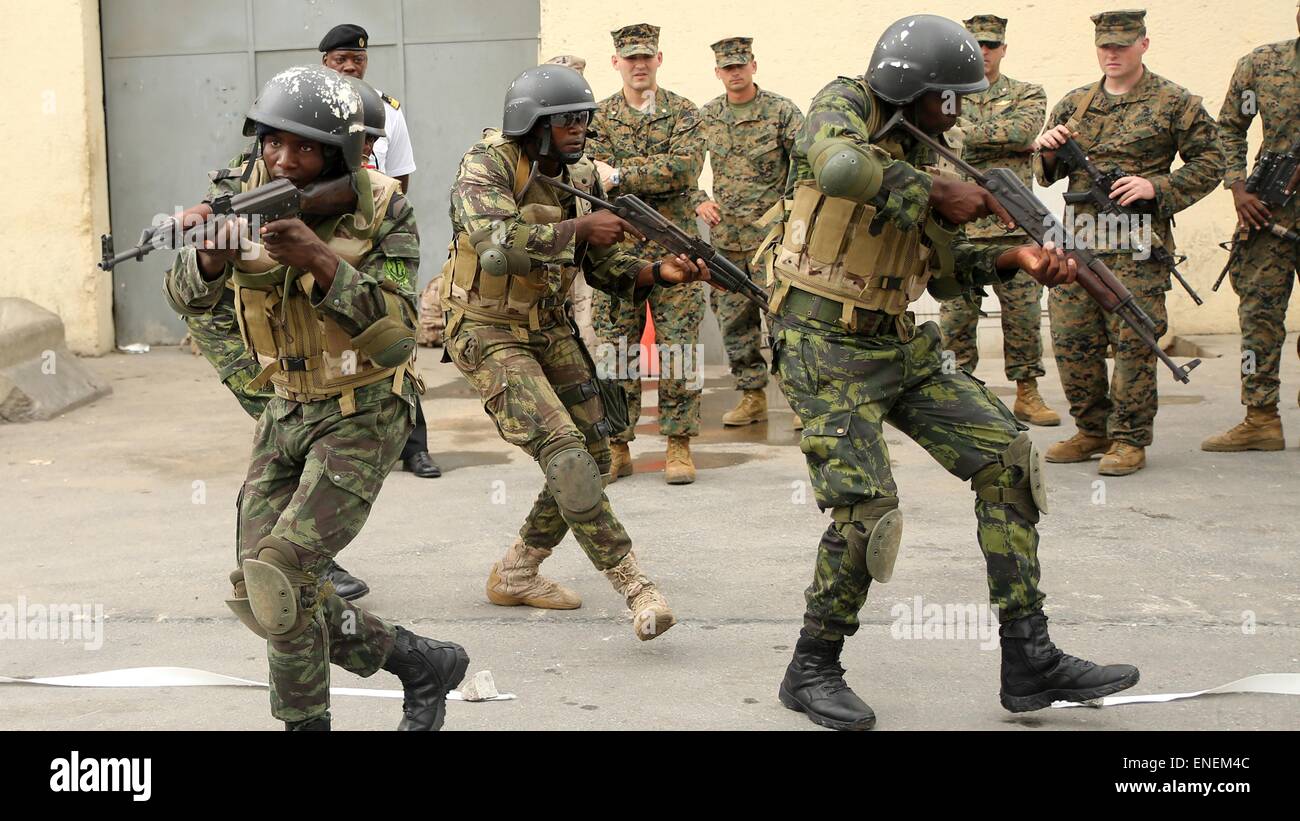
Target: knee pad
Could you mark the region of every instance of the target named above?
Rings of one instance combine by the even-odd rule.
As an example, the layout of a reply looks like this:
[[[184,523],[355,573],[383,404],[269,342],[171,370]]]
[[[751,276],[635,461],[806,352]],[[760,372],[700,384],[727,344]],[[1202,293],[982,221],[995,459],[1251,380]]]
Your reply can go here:
[[[997,458],[995,462],[987,465],[975,474],[971,481],[971,485],[978,498],[988,502],[1011,505],[1026,519],[1032,523],[1037,523],[1041,514],[1048,513],[1043,457],[1027,434],[1022,432]],[[1020,469],[1018,478],[1014,476],[1013,466]]]
[[[234,589],[232,597],[224,601],[244,626],[264,640],[269,638],[269,635],[254,616],[249,600],[242,568],[232,572],[229,577]]]
[[[302,569],[299,558],[299,547],[285,540],[268,535],[258,543],[257,558],[244,560],[238,573],[242,574],[247,596],[248,606],[256,622],[272,639],[289,640],[301,634],[313,620],[318,598],[318,589],[313,576]]]
[[[596,518],[601,512],[604,482],[597,462],[577,439],[564,439],[543,450],[539,457],[545,476],[547,486],[567,522],[585,522]]]
[[[850,506],[833,509],[834,521],[848,523],[846,538],[850,551],[859,565],[865,568],[874,581],[885,583],[891,579],[901,543],[903,521],[896,497],[880,497]]]

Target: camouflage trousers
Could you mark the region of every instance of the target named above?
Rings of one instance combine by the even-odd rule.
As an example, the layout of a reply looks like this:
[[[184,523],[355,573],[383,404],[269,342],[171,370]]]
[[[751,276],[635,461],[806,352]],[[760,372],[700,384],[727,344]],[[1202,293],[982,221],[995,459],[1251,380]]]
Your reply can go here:
[[[805,425],[801,441],[818,507],[836,514],[820,541],[811,585],[806,590],[805,628],[814,636],[831,640],[855,634],[872,579],[860,555],[847,548],[851,537],[866,538],[864,523],[842,516],[852,505],[885,510],[897,505],[897,492],[883,431],[885,421],[918,443],[949,472],[965,481],[993,462],[1023,431],[1008,409],[977,380],[961,369],[944,372],[938,325],[926,323],[906,343],[893,335],[851,335],[835,324],[801,318],[794,325],[780,328],[774,350],[780,386]],[[985,558],[990,599],[1004,622],[1040,610],[1044,596],[1039,589],[1038,534],[1036,526],[1011,505],[975,499],[976,537]],[[1021,468],[1013,466],[1001,474],[993,486],[1012,487],[1024,478]]]
[[[762,353],[763,342],[760,311],[751,301],[738,294],[709,288],[711,304],[721,329],[730,370],[737,390],[764,390],[768,380],[768,368]],[[766,271],[752,269],[749,263],[757,249],[742,252],[723,250],[723,254],[761,287],[766,287]]]
[[[1044,286],[1023,272],[1018,272],[1011,281],[991,286],[999,301],[1003,334],[1004,372],[1007,379],[1016,382],[1042,377],[1046,374],[1042,363],[1041,300]],[[977,327],[980,314],[978,297],[973,301],[964,297],[941,302],[940,321],[945,346],[954,353],[958,365],[973,373],[978,365]],[[1020,243],[995,243],[1008,248]]]
[[[669,365],[666,372],[662,366],[658,386],[659,431],[664,436],[697,436],[699,431],[700,407],[699,369],[703,366],[699,352],[699,326],[706,310],[704,290],[710,286],[699,282],[668,288],[652,287],[648,300],[655,327],[656,344],[660,346],[660,365]],[[633,362],[646,324],[646,306],[615,299],[599,289],[592,294],[592,324],[600,344],[627,350]],[[633,441],[641,407],[641,378],[622,380],[627,397],[629,425],[627,430],[613,432],[612,441],[625,443]],[[657,251],[643,243],[628,249],[644,259],[655,259]]]
[[[390,380],[356,390],[357,414],[343,418],[337,399],[303,404],[273,397],[257,425],[249,473],[240,494],[238,537],[240,561],[257,556],[260,542],[269,536],[298,547],[304,572],[317,579],[333,557],[356,537],[367,518],[373,503],[412,426],[415,398],[408,381],[406,396],[392,395]],[[267,640],[272,715],[282,721],[301,721],[325,715],[329,709],[330,662],[361,676],[370,676],[382,666],[393,646],[394,626],[337,596],[328,584],[319,593],[310,626],[293,640]]]
[[[1102,310],[1077,283],[1053,288],[1049,294],[1051,334],[1062,385],[1079,432],[1143,447],[1151,444],[1158,405],[1157,378],[1158,359],[1133,331],[1115,316]],[[1129,256],[1107,255],[1105,259],[1121,282],[1133,292],[1136,303],[1155,322],[1157,339],[1167,331],[1165,296],[1169,279],[1162,266],[1150,260],[1138,261]],[[1109,345],[1115,348],[1114,372],[1108,384],[1106,358]]]
[[[1241,332],[1242,368],[1241,404],[1253,407],[1273,406],[1279,402],[1281,356],[1286,334],[1285,323],[1286,310],[1300,265],[1300,247],[1264,232],[1254,238],[1230,271],[1230,282],[1239,299],[1238,313]],[[1295,224],[1294,216],[1288,221],[1279,213],[1274,216],[1281,225]]]
[[[535,331],[522,330],[519,337],[509,327],[480,323],[465,319],[446,347],[454,364],[479,392],[486,411],[504,440],[523,449],[536,460],[545,448],[567,439],[583,441],[604,475],[608,476],[611,458],[609,440],[597,427],[605,412],[599,395],[582,398],[577,390],[585,383],[593,383],[596,375],[581,344],[567,324],[558,324]],[[602,571],[618,564],[631,548],[631,540],[614,513],[606,495],[602,494],[600,515],[586,522],[567,522],[548,488],[544,484],[518,534],[528,546],[548,549],[556,547],[570,529],[591,562]]]
[[[261,370],[261,366],[240,337],[234,312],[233,292],[225,288],[219,301],[208,314],[184,317],[191,337],[202,354],[217,372],[219,377],[249,415],[256,420],[275,393],[268,387],[256,392],[248,386]]]

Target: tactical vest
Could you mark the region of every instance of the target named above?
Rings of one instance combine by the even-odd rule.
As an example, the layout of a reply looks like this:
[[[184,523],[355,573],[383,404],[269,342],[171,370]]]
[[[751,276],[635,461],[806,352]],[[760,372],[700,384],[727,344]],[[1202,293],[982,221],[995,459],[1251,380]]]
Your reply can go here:
[[[237,320],[244,343],[254,352],[263,369],[249,386],[256,391],[269,381],[279,397],[298,402],[315,402],[339,397],[344,416],[355,413],[354,390],[392,377],[394,394],[401,394],[403,377],[413,363],[413,358],[396,367],[381,367],[359,350],[356,342],[330,315],[316,310],[310,302],[315,280],[311,274],[275,263],[260,244],[254,244],[255,254],[244,260],[244,253],[235,259],[233,277]],[[328,219],[316,228],[316,233],[339,257],[356,267],[371,249],[393,196],[401,189],[397,180],[364,168],[356,173],[359,188],[370,190],[371,197],[359,197],[356,212]],[[382,292],[390,316],[401,317],[410,310],[402,308],[403,299],[387,287]],[[250,178],[241,185],[245,191],[270,181],[264,165],[259,159]]]
[[[926,291],[932,276],[954,281],[950,245],[956,232],[939,226],[927,207],[915,228],[902,230],[890,220],[877,218],[877,209],[871,205],[823,194],[810,179],[795,184],[793,200],[786,203],[787,212],[779,241],[768,249],[769,279],[775,281],[771,310],[778,311],[791,286],[842,304],[841,324],[854,331],[855,308],[898,316]],[[906,160],[901,144],[887,138],[877,145],[897,160]],[[882,124],[879,101],[872,95],[873,107],[867,126],[871,134]],[[938,167],[925,169],[930,173],[954,176],[950,171]],[[932,249],[936,251],[938,270],[932,272]],[[859,79],[863,93],[871,93]],[[778,228],[770,235],[775,241]]]
[[[544,308],[561,308],[579,269],[576,262],[568,264],[543,263],[533,260],[527,274],[494,275],[483,271],[479,256],[468,233],[461,231],[452,240],[447,261],[442,270],[442,300],[450,314],[447,326],[447,338],[453,336],[463,318],[539,331]],[[520,219],[526,225],[554,224],[564,220],[564,208],[555,189],[543,183],[528,184],[531,164],[520,143],[493,130],[485,133],[485,144],[502,152],[513,169],[512,193],[519,208]],[[596,178],[595,164],[585,157],[568,168],[571,185],[586,192],[593,192]],[[526,241],[526,227],[518,225],[512,235],[495,238],[498,244],[511,244],[520,249]],[[587,201],[575,198],[576,216],[580,217],[591,211]],[[555,294],[556,304],[550,305],[543,301],[549,292]],[[552,291],[550,285],[553,276],[559,276],[558,286]]]

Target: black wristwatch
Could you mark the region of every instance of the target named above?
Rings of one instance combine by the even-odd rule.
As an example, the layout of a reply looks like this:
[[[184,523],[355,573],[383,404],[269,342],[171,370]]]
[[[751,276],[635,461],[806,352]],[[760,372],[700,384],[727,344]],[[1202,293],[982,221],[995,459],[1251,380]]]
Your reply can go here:
[[[652,266],[652,275],[654,284],[664,288],[672,287],[674,283],[671,283],[663,279],[661,275],[662,261],[655,261]]]

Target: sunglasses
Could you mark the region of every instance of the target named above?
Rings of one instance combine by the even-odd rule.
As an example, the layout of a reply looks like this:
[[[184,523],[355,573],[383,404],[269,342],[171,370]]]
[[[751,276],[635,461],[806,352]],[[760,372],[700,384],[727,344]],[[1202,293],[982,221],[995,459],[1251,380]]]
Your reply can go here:
[[[978,41],[981,48],[992,50],[999,48],[1003,43],[999,41],[990,41],[982,40]]]
[[[550,115],[550,125],[563,128],[567,128],[580,125],[585,126],[589,123],[590,115],[590,111],[582,110],[584,111],[567,112],[559,113]]]

